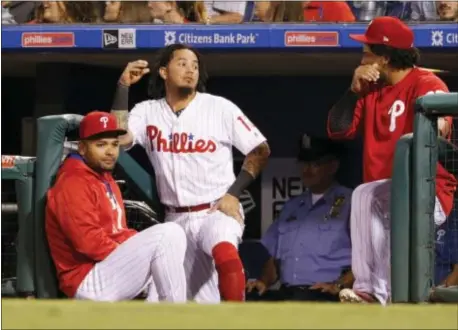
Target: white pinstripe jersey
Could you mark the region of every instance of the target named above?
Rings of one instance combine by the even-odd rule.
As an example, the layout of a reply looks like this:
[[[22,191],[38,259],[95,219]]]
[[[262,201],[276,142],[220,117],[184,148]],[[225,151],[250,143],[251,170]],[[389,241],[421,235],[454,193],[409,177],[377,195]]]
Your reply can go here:
[[[144,101],[136,105],[129,114],[128,128],[134,137],[134,144],[139,144],[144,147],[154,168],[159,195],[162,203],[172,207],[197,205],[214,201],[224,195],[235,180],[233,165],[232,145],[245,155],[266,140],[259,130],[251,123],[237,106],[225,98],[198,92],[196,96],[179,116],[175,114],[164,99]]]

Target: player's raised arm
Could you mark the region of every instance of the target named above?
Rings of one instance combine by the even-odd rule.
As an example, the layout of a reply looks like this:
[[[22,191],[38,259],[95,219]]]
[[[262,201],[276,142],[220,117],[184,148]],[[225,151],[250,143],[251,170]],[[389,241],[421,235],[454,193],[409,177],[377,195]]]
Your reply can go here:
[[[363,115],[364,101],[360,94],[367,88],[368,83],[377,81],[379,79],[380,75],[376,64],[372,65],[360,65],[355,71],[350,89],[346,91],[344,95],[331,109],[328,116],[327,128],[329,137],[336,139],[350,139],[354,138],[356,134]]]
[[[137,125],[130,125],[128,130],[128,120],[129,116],[128,105],[129,89],[131,85],[136,83],[145,75],[149,73],[148,62],[142,60],[138,60],[133,62],[128,63],[119,80],[117,86],[117,88],[113,102],[111,113],[116,116],[118,123],[118,127],[125,129],[129,132],[125,135],[120,137],[119,140],[122,147],[130,147],[135,141],[135,132],[132,132],[132,128]],[[133,117],[138,116],[140,115],[136,112],[132,114]],[[131,122],[135,124],[136,118],[132,118]],[[137,121],[142,121],[140,117]]]

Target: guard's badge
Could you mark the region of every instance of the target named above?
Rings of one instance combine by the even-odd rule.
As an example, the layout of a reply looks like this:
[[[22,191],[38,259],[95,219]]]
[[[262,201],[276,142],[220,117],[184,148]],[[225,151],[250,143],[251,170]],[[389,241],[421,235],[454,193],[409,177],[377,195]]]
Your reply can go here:
[[[336,197],[328,215],[328,218],[334,218],[340,215],[341,209],[345,202],[345,197],[343,196],[336,196]]]

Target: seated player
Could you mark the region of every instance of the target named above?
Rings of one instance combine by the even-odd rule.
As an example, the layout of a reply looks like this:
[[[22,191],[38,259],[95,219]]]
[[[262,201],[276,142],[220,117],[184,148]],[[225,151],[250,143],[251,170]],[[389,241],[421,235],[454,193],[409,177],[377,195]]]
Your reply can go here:
[[[351,190],[338,184],[334,178],[339,166],[338,155],[341,148],[337,143],[325,139],[311,138],[304,134],[300,148],[298,159],[303,165],[302,171],[303,183],[307,190],[302,194],[290,200],[285,204],[279,217],[269,228],[262,239],[262,243],[269,252],[270,257],[264,265],[261,277],[254,281],[247,281],[247,291],[251,293],[255,287],[258,295],[263,295],[269,287],[279,279],[282,285],[279,292],[268,292],[264,299],[272,300],[333,301],[339,301],[338,293],[343,287],[351,287],[354,278],[349,270],[351,265],[351,246],[349,228]],[[251,295],[247,298],[255,298]]]
[[[351,225],[352,257],[352,271],[355,277],[353,289],[342,290],[340,294],[341,300],[345,302],[378,302],[385,304],[391,300],[390,265],[390,197],[393,160],[397,141],[404,135],[413,132],[416,99],[427,94],[448,92],[447,87],[443,81],[432,73],[418,67],[419,53],[414,46],[414,32],[404,23],[395,17],[377,17],[369,25],[364,35],[349,35],[355,40],[363,43],[363,54],[361,65],[355,70],[351,86],[342,98],[330,111],[328,121],[328,132],[330,137],[336,139],[353,139],[361,132],[363,136],[363,173],[364,183],[355,189],[352,196]],[[453,197],[457,183],[456,178],[438,163],[436,181],[436,198],[434,220],[437,225],[442,224],[452,209]],[[438,125],[441,136],[446,138],[450,135],[452,118],[439,118]]]
[[[80,125],[78,152],[68,155],[58,172],[56,183],[48,192],[46,211],[46,233],[52,257],[55,263],[60,288],[68,297],[99,301],[117,301],[133,299],[149,286],[147,301],[186,302],[186,279],[183,265],[186,248],[186,237],[181,227],[173,223],[156,225],[138,233],[134,230],[127,228],[124,206],[120,190],[111,174],[119,155],[119,147],[118,136],[127,132],[118,128],[116,119],[113,115],[103,112],[92,112],[85,116]]]

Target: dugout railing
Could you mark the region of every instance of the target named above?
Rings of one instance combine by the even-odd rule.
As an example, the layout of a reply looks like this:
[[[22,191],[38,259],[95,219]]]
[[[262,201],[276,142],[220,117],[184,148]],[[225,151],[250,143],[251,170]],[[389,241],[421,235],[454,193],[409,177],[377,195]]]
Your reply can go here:
[[[444,139],[438,138],[438,132],[437,121],[438,117],[449,116],[458,117],[458,93],[430,94],[416,100],[416,110],[414,126],[414,133],[403,136],[397,144],[393,167],[391,199],[391,278],[392,302],[424,302],[429,300],[431,290],[434,286],[435,260],[435,235],[434,212],[436,194],[435,187],[435,181],[438,159],[447,170],[456,176],[456,168],[451,164],[447,164],[447,160],[458,158],[456,146]],[[437,288],[444,299],[449,302],[458,301],[458,287]]]
[[[34,294],[34,257],[33,234],[34,230],[33,223],[33,197],[34,179],[33,181],[35,157],[7,156],[2,156],[2,180],[9,180],[14,181],[15,202],[9,201],[3,201],[3,190],[2,193],[2,214],[5,216],[11,216],[17,220],[17,230],[13,230],[10,234],[10,238],[9,242],[15,253],[16,258],[15,267],[15,287],[10,289],[16,296],[30,296]],[[8,279],[3,279],[4,271],[2,268],[2,290],[4,285]],[[6,248],[3,241],[2,248]]]

